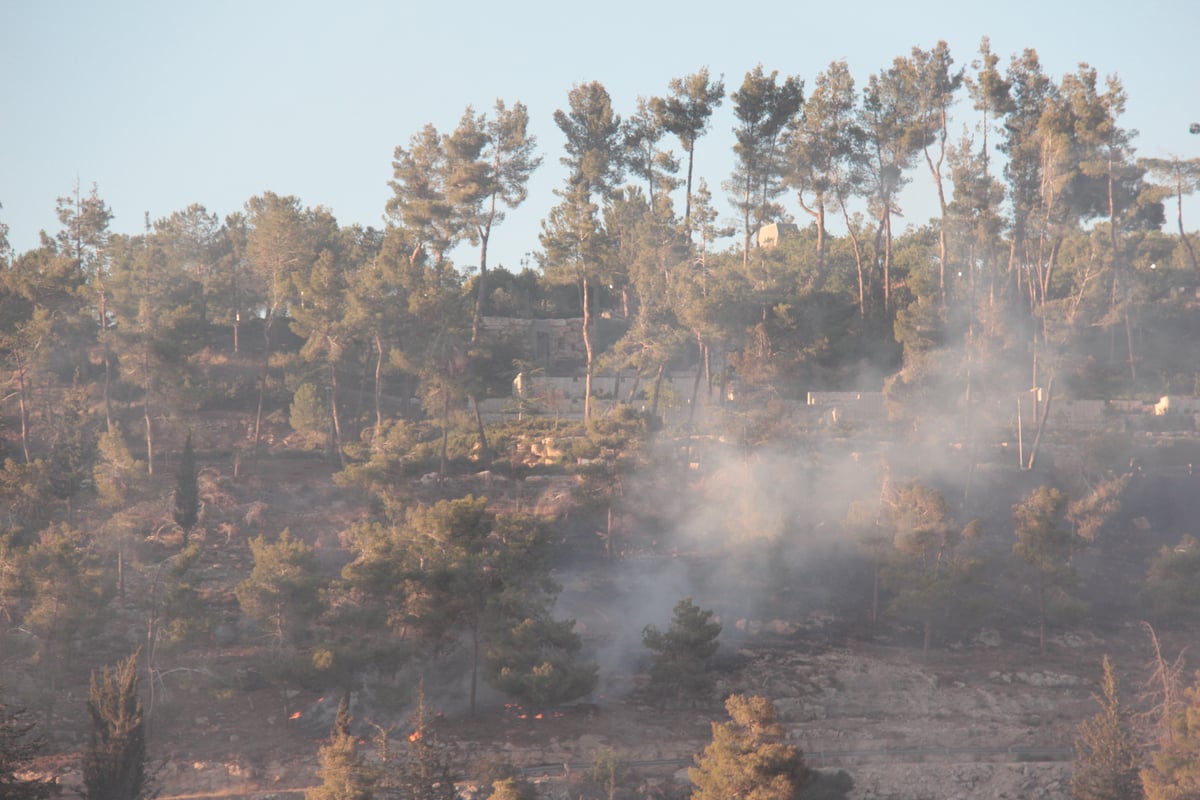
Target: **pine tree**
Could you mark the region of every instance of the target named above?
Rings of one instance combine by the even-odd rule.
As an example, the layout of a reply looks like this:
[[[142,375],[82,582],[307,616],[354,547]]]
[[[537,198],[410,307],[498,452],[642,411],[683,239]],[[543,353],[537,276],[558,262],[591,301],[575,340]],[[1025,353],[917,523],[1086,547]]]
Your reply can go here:
[[[99,676],[92,674],[87,708],[90,721],[90,739],[83,756],[84,800],[144,800],[155,796],[147,770],[145,730],[142,705],[138,693],[138,652],[129,657],[119,662],[113,670],[106,667]]]
[[[456,800],[457,794],[449,765],[442,756],[440,745],[431,727],[422,684],[419,689],[417,705],[410,720],[413,731],[408,737],[409,747],[407,755],[390,784],[391,795],[402,800]]]
[[[249,577],[236,587],[235,593],[242,609],[266,628],[279,648],[294,643],[306,633],[308,624],[322,612],[321,582],[312,548],[300,540],[292,538],[289,530],[285,529],[273,544],[263,536],[257,537],[249,542],[254,559],[254,567]]]
[[[1144,796],[1139,772],[1140,754],[1129,713],[1120,703],[1118,693],[1118,681],[1107,655],[1103,662],[1103,675],[1100,694],[1094,697],[1101,708],[1098,714],[1080,723],[1076,744],[1077,753],[1071,787],[1073,800],[1139,800]]]
[[[183,533],[182,542],[186,549],[189,534],[198,522],[199,512],[199,495],[195,454],[193,449],[191,432],[189,431],[186,437],[176,476],[177,481],[172,504],[172,513],[174,521],[179,525]]]
[[[1141,774],[1146,800],[1192,800],[1200,797],[1200,670],[1193,685],[1185,690],[1186,701],[1176,708],[1170,720],[1170,734],[1163,739],[1159,750],[1152,754],[1152,766],[1142,770]]]
[[[776,721],[774,706],[769,699],[757,696],[731,695],[726,702],[726,708],[731,718],[730,722],[712,723],[713,740],[696,760],[696,766],[689,769],[689,776],[695,787],[691,800],[728,800],[732,798],[753,798],[757,800],[793,800],[799,796],[810,775],[800,749],[784,742],[784,730]]]
[[[675,605],[671,626],[663,633],[651,624],[643,630],[643,643],[652,652],[650,671],[651,689],[660,697],[670,694],[686,697],[700,698],[711,689],[712,681],[708,673],[709,665],[719,646],[717,639],[722,629],[720,624],[712,621],[713,611],[700,609],[689,597]]]
[[[1076,572],[1070,564],[1073,547],[1083,543],[1059,523],[1067,498],[1058,490],[1045,485],[1034,490],[1020,503],[1012,506],[1016,540],[1013,546],[1013,554],[1029,567],[1035,582],[1038,611],[1040,648],[1044,653],[1047,623],[1054,610],[1053,603],[1061,607],[1071,607],[1073,600],[1070,593],[1076,582]]]
[[[342,697],[332,731],[330,743],[320,748],[318,757],[320,765],[318,772],[323,781],[321,785],[305,792],[305,800],[372,800],[377,780],[375,772],[366,761],[364,755],[358,751],[356,738],[350,733],[350,721],[347,698]]]
[[[31,762],[45,747],[44,738],[32,733],[33,724],[25,720],[25,709],[7,704],[0,696],[0,796],[6,800],[41,800],[57,793],[57,787],[52,782],[42,779],[18,777],[18,773],[22,773],[27,770]]]

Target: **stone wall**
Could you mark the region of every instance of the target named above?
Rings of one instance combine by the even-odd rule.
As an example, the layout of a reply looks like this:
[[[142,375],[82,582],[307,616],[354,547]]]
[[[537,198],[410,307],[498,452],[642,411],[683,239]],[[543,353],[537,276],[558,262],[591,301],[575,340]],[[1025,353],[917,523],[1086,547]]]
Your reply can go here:
[[[511,342],[518,348],[525,360],[551,372],[578,367],[587,360],[582,338],[582,318],[560,319],[527,319],[503,317],[484,317],[482,321],[483,329],[488,335]]]

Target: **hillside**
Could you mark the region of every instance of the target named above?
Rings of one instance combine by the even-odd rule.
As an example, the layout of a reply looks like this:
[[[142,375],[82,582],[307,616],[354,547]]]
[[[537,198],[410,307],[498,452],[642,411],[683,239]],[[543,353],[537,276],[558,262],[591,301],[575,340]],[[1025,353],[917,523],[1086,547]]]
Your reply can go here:
[[[647,781],[669,780],[708,740],[708,721],[720,718],[719,696],[732,692],[760,693],[775,701],[789,734],[819,766],[846,769],[857,783],[853,797],[1012,796],[1065,797],[1075,727],[1095,710],[1091,698],[1104,654],[1120,667],[1135,697],[1152,654],[1131,603],[1150,553],[1177,540],[1200,507],[1192,476],[1168,465],[1138,473],[1130,483],[1107,535],[1078,558],[1087,614],[1056,630],[1043,654],[1031,619],[1020,603],[988,608],[944,631],[924,657],[919,630],[892,617],[870,624],[869,591],[860,562],[837,531],[844,487],[874,443],[867,438],[829,441],[800,460],[780,452],[730,460],[720,442],[690,445],[696,465],[681,483],[660,476],[631,494],[613,561],[595,544],[559,556],[557,613],[574,618],[588,653],[600,664],[600,685],[584,704],[519,712],[501,695],[485,690],[477,718],[466,713],[461,650],[450,651],[425,681],[437,731],[458,774],[467,779],[498,758],[543,777],[547,793],[565,792],[605,747],[634,762],[667,761],[636,770]],[[205,514],[192,539],[200,544],[194,585],[217,621],[205,636],[158,649],[150,709],[152,746],[164,797],[282,797],[315,783],[315,750],[328,734],[338,697],[336,688],[279,682],[263,670],[271,653],[239,611],[234,589],[254,566],[248,540],[286,530],[312,547],[324,578],[332,580],[352,557],[340,533],[369,515],[363,492],[334,483],[337,466],[324,457],[280,448],[234,466],[228,444],[199,451]],[[45,727],[60,754],[52,760],[68,785],[78,779],[72,760],[82,742],[82,676],[145,642],[145,599],[162,564],[179,548],[178,532],[165,523],[163,501],[150,498],[128,511],[134,550],[123,599],[115,600],[102,637],[90,639],[69,684],[59,688]],[[685,595],[713,609],[723,625],[716,695],[694,708],[658,709],[647,702],[640,632]],[[594,535],[568,512],[578,478],[553,468],[537,468],[519,475],[464,470],[445,479],[411,478],[412,503],[476,493],[498,507],[537,508],[562,527],[565,545]],[[971,504],[994,551],[1011,546],[1010,507],[1055,470],[1049,458],[1039,475],[986,463],[976,472]],[[716,539],[699,522],[736,497],[781,503],[782,540]],[[409,704],[368,692],[355,695],[356,730],[366,743],[385,729],[397,743],[405,738]],[[37,698],[36,679],[11,657],[3,662],[3,683]],[[1182,652],[1190,632],[1163,631],[1164,653]],[[196,430],[216,436],[229,427],[214,419]],[[82,504],[72,511],[78,521],[102,512]],[[956,491],[948,469],[940,487],[948,496]],[[655,497],[668,483],[686,496]],[[664,515],[675,516],[681,530],[665,531]],[[761,559],[763,545],[777,562],[768,567]],[[798,495],[781,501],[780,483]],[[659,531],[651,537],[636,529],[641,523]],[[1003,573],[986,580],[998,584],[1012,580]],[[912,467],[896,457],[896,473]]]

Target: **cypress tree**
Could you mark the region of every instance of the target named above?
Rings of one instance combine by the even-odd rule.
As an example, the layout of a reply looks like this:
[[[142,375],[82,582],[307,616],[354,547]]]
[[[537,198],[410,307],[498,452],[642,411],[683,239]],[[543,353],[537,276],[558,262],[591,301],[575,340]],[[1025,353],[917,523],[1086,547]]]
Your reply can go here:
[[[145,800],[155,796],[146,767],[146,743],[143,710],[138,691],[138,653],[136,652],[111,669],[105,667],[100,675],[92,674],[87,709],[90,722],[90,739],[83,756],[83,797],[87,800]]]
[[[173,498],[172,509],[173,518],[183,531],[183,547],[187,546],[188,536],[198,521],[199,511],[199,499],[196,462],[190,430],[187,435],[176,475],[177,482]]]

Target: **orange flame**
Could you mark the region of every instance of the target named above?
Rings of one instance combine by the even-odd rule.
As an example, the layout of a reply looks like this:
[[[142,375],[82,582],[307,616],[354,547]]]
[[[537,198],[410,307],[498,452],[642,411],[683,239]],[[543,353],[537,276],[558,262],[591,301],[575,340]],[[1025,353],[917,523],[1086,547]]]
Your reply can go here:
[[[421,731],[417,730],[412,733],[408,738],[410,742],[415,742],[419,741],[422,737]]]
[[[534,718],[538,720],[544,719],[544,715],[541,713],[537,713]]]
[[[295,712],[289,716],[289,720],[294,720],[300,718],[303,714],[299,711]]]

